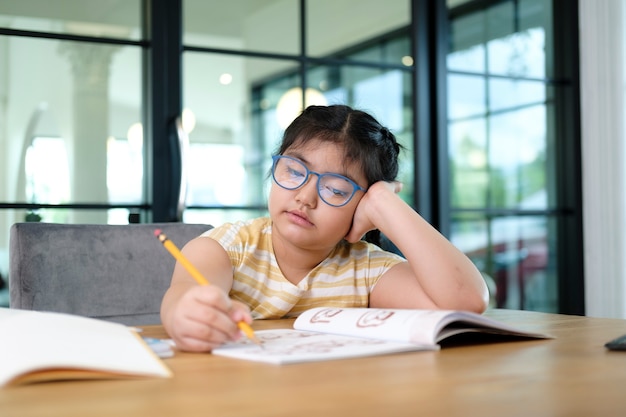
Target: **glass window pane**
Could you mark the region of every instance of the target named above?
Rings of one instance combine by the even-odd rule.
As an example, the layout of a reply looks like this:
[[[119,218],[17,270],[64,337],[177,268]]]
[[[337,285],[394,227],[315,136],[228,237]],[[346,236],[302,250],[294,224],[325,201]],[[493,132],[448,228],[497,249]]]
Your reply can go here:
[[[544,82],[532,81],[525,81],[517,79],[495,78],[489,79],[489,106],[491,111],[495,112],[507,109],[510,110],[517,107],[540,104],[546,103],[546,85]]]
[[[546,218],[531,216],[525,217],[506,217],[494,219],[491,223],[491,236],[493,251],[493,262],[492,271],[498,287],[498,303],[502,308],[525,309],[531,308],[539,311],[551,309],[556,304],[555,277],[552,267],[549,263],[548,232],[548,223]]]
[[[298,54],[300,50],[299,0],[230,0],[226,1],[218,0],[183,0],[183,43],[187,46],[194,46],[234,50],[259,51],[286,54]]]
[[[477,45],[470,48],[450,53],[447,58],[447,65],[450,70],[455,71],[483,72],[485,67],[485,48],[481,45]]]
[[[450,23],[450,50],[447,60],[449,70],[480,72],[484,72],[486,66],[485,59],[485,20],[484,13],[477,13],[455,19]]]
[[[548,87],[545,78],[550,75],[550,62],[546,57],[548,32],[551,28],[550,3],[539,0],[511,0],[495,3],[454,18],[451,23],[452,47],[448,59],[449,76],[448,93],[449,120],[448,139],[451,175],[452,240],[469,255],[497,290],[494,307],[557,311],[556,237],[548,241],[547,236],[554,236],[558,219],[535,214],[558,206],[556,167],[555,126],[553,105],[554,87]],[[466,72],[462,76],[452,71]]]
[[[451,241],[466,253],[484,274],[492,285],[491,291],[492,305],[499,308],[524,309],[539,311],[556,312],[557,298],[557,274],[555,262],[555,242],[547,238],[554,227],[554,221],[542,216],[482,218],[476,215],[469,215],[453,220]]]
[[[325,70],[329,74],[338,69],[339,82],[324,92],[329,104],[347,104],[371,113],[377,120],[395,133],[404,131],[411,126],[410,119],[404,118],[403,107],[406,91],[407,95],[410,87],[410,74],[397,70],[383,70],[364,67],[343,66],[338,68],[322,67],[316,71],[312,71],[312,80],[321,72]]]
[[[331,56],[346,49],[397,30],[407,28],[410,24],[410,0],[388,0],[383,2],[376,0],[345,0],[341,1],[329,0],[316,0],[307,2],[306,16],[307,20],[306,42],[307,54],[314,56]],[[386,62],[384,55],[370,55],[365,59]],[[402,56],[411,54],[408,42],[402,45]],[[369,19],[354,17],[358,10],[358,16],[376,16],[375,24]]]
[[[490,21],[486,42],[488,50],[488,73],[513,76],[540,78],[547,76],[546,47],[546,31],[551,27],[550,12],[551,8],[545,1],[537,0],[528,0],[516,2],[505,2],[488,10],[487,17]]]
[[[485,78],[481,76],[449,74],[448,79],[448,118],[452,120],[474,116],[484,116],[486,109],[486,85]]]
[[[465,3],[467,3],[472,1],[474,0],[446,0],[447,7],[450,9],[464,4]]]
[[[516,25],[515,6],[516,0],[500,1],[484,11],[485,17],[484,25],[486,38],[483,40],[487,43],[492,40],[505,37],[515,32]]]
[[[554,76],[553,68],[554,56],[549,40],[552,38],[553,26],[553,15],[551,3],[544,0],[521,0],[518,2],[519,8],[519,29],[527,38],[524,43],[526,47],[522,54],[525,64],[529,70],[527,75],[531,77],[550,77]]]
[[[411,111],[403,104],[410,101],[411,81],[409,73],[398,70],[386,70],[346,65],[344,66],[318,66],[313,68],[308,72],[307,77],[313,88],[324,85],[323,94],[328,104],[346,104],[369,113],[393,133],[398,141],[406,150],[400,154],[400,166],[399,179],[404,185],[401,195],[405,201],[412,201],[413,189],[413,174],[414,170],[412,157],[413,143],[413,128]]]
[[[266,209],[262,209],[186,209],[183,215],[183,223],[200,224],[207,224],[215,226],[218,226],[228,222],[234,222],[261,217],[270,216]]]
[[[467,255],[481,272],[486,273],[490,273],[491,269],[491,262],[489,258],[490,252],[488,251],[490,244],[488,223],[483,214],[458,214],[452,221],[451,226],[450,241],[459,249]]]
[[[0,138],[4,151],[0,155],[3,172],[0,188],[0,201],[49,204],[84,203],[113,203],[140,204],[143,200],[143,139],[141,131],[141,48],[132,46],[119,46],[19,37],[7,37],[2,39],[9,57],[7,101],[11,103]],[[98,215],[82,221],[102,222]],[[132,126],[140,126],[135,133]]]
[[[546,73],[545,44],[545,33],[543,28],[533,28],[523,32],[518,32],[504,37],[491,40],[488,44],[488,54],[489,58],[488,71],[493,74],[507,75],[511,76],[543,78]]]
[[[413,176],[412,152],[413,132],[411,111],[403,105],[411,100],[404,94],[410,94],[410,74],[399,70],[385,70],[354,66],[327,66],[319,65],[308,68],[307,77],[309,84],[305,92],[305,105],[316,104],[346,104],[369,112],[391,130],[407,151],[401,155],[400,180],[404,182],[405,186],[401,195],[408,201],[412,199]],[[278,73],[275,78],[255,87],[253,107],[261,110],[257,119],[261,125],[258,130],[268,137],[276,138],[271,150],[278,144],[282,131],[300,111],[302,107],[302,93],[299,86],[300,82],[299,71],[295,68],[292,72]],[[272,131],[276,123],[273,117],[288,114],[287,118],[280,117],[279,131]],[[292,111],[284,111],[285,107]]]
[[[492,177],[490,194],[491,198],[491,205],[495,207],[513,207],[527,209],[547,209],[546,178],[546,112],[544,106],[535,106],[514,112],[495,115],[490,118],[490,136],[489,163]]]
[[[17,1],[6,1],[0,2],[0,18],[3,22],[2,26],[7,28],[32,31],[98,37],[140,40],[142,36],[141,31],[141,0],[49,0],[45,1],[37,0],[21,0]]]
[[[488,167],[488,154],[485,117],[452,123],[448,125],[451,183],[451,202],[453,207],[460,208],[481,208],[487,206],[490,187],[490,173]]]
[[[64,139],[57,137],[43,137],[37,136],[32,139],[31,145],[27,148],[24,156],[25,180],[25,201],[31,203],[38,203],[59,204],[68,202],[70,197],[70,180],[67,147]]]
[[[184,54],[184,78],[183,93],[185,110],[194,115],[195,127],[189,132],[190,146],[188,165],[188,193],[187,205],[192,206],[257,206],[266,204],[266,178],[271,162],[270,156],[275,150],[282,134],[282,130],[276,110],[283,95],[290,89],[300,84],[299,77],[288,77],[280,81],[268,82],[269,74],[280,74],[286,71],[297,74],[295,64],[290,61],[254,58],[224,54],[188,52]],[[296,107],[300,107],[301,99],[296,98]]]
[[[506,1],[492,7],[454,19],[451,23],[451,49],[448,58],[448,68],[457,71],[486,72],[493,74],[523,77],[544,78],[550,66],[546,57],[546,32],[551,26],[551,8],[542,0],[524,0],[519,2]]]

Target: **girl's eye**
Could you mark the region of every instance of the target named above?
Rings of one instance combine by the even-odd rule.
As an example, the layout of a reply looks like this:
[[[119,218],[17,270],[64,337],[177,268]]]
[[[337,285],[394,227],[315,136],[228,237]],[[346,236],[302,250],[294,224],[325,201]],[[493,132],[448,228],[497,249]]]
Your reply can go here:
[[[336,189],[332,188],[334,189],[330,189],[334,196],[341,197],[346,197],[349,193],[349,192],[342,190]]]
[[[329,181],[327,176],[322,183],[320,190],[324,195],[326,197],[342,200],[349,196],[352,191],[350,184],[342,180],[333,180]]]
[[[288,167],[287,170],[289,175],[293,177],[303,177],[305,176],[304,172],[293,167]]]

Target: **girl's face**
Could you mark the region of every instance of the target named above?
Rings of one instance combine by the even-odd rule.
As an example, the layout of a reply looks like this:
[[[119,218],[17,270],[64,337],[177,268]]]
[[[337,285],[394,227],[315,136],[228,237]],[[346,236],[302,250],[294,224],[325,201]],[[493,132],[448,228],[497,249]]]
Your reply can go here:
[[[294,190],[285,189],[272,182],[268,203],[270,216],[273,222],[273,232],[274,238],[303,249],[327,252],[334,248],[338,242],[344,238],[350,229],[354,213],[359,202],[363,195],[363,191],[358,191],[346,205],[339,207],[331,206],[322,201],[318,194],[317,185],[318,176],[311,174],[305,184],[299,188]],[[309,170],[317,172],[321,174],[330,173],[340,174],[351,179],[363,188],[367,188],[367,183],[364,175],[357,165],[344,162],[343,148],[332,143],[313,140],[299,146],[287,149],[284,155],[296,158],[304,163]]]

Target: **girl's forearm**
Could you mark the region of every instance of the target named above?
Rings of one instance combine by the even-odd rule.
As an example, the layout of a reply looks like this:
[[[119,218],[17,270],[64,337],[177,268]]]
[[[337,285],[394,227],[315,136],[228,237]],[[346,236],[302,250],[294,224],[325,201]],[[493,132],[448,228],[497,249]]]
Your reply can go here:
[[[376,202],[369,207],[375,211],[370,218],[375,219],[376,227],[395,244],[408,261],[419,284],[439,308],[460,308],[476,311],[484,311],[488,302],[488,291],[481,274],[471,260],[394,193],[380,193]]]

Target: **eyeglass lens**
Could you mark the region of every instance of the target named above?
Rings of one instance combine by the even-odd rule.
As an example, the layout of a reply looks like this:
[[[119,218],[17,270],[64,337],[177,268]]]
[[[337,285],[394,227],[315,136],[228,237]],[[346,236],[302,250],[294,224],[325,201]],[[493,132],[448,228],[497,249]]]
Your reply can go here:
[[[351,198],[355,191],[355,186],[346,178],[337,174],[318,174],[318,192],[323,201],[332,206],[340,206],[346,204]],[[307,180],[310,172],[302,162],[288,157],[278,157],[274,163],[273,176],[278,185],[287,189],[296,189],[302,186]]]

